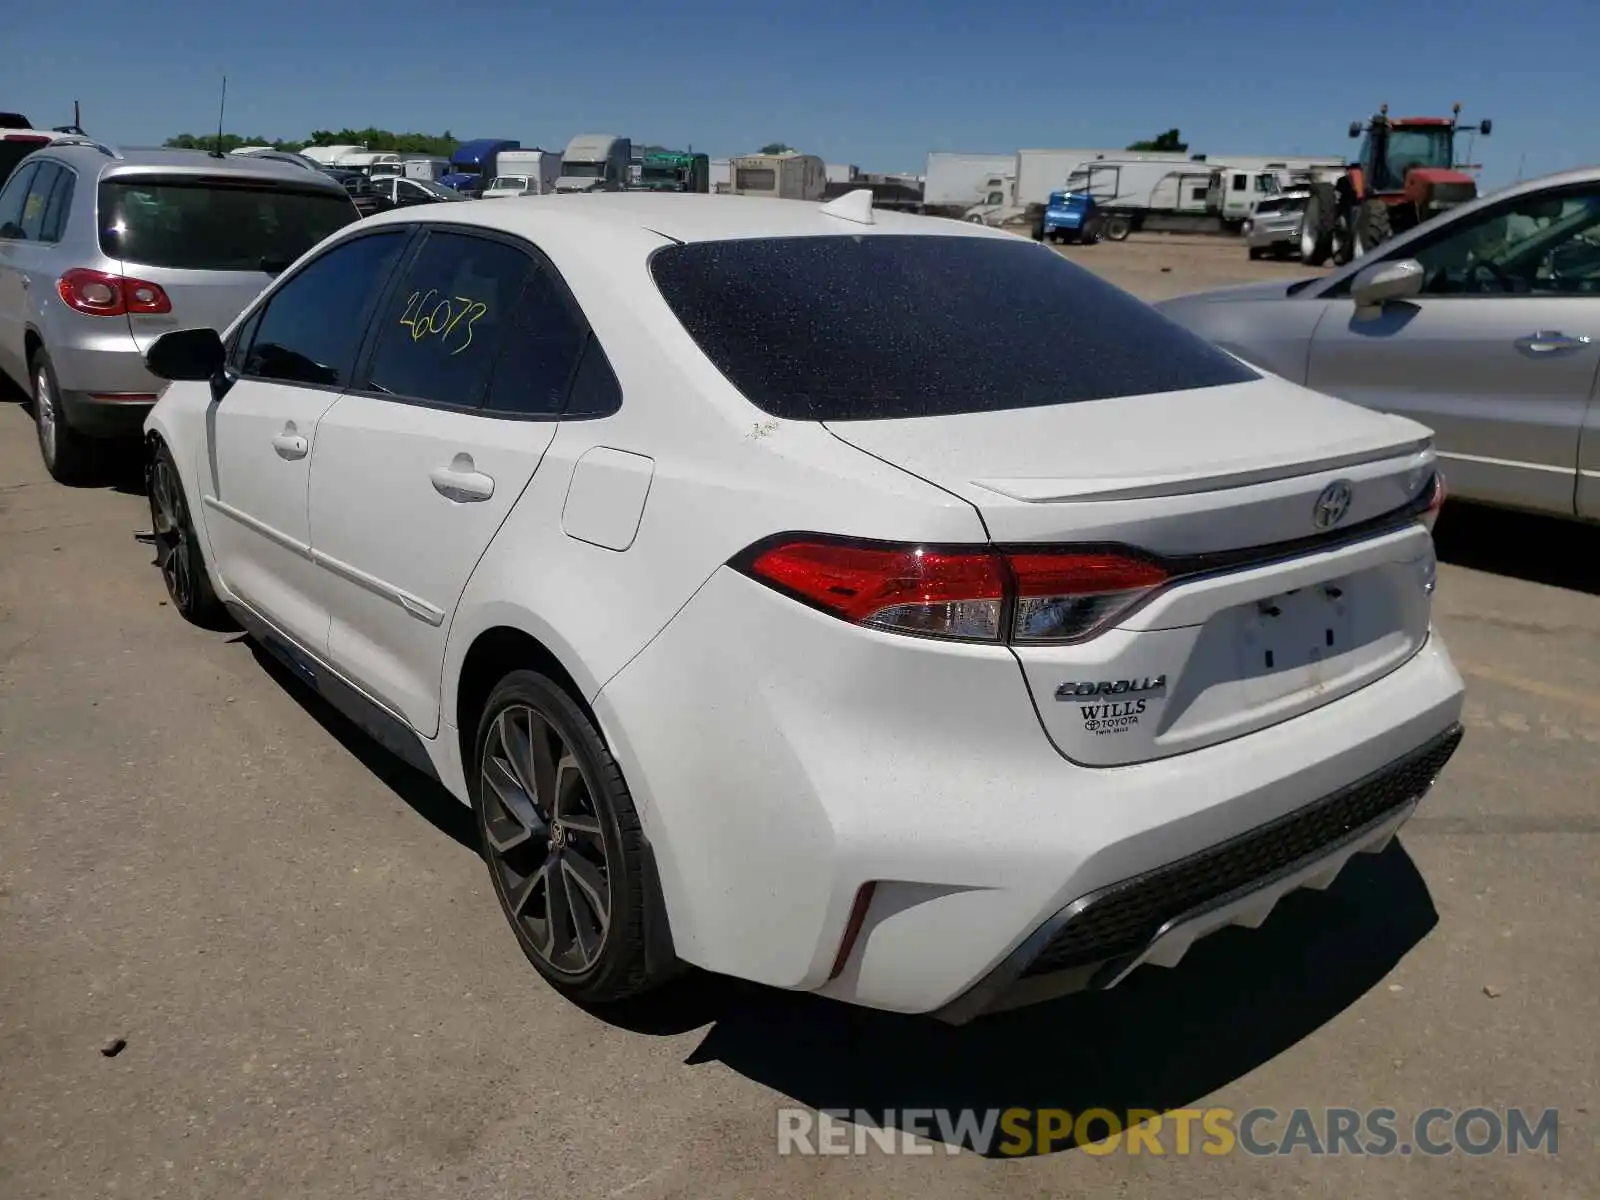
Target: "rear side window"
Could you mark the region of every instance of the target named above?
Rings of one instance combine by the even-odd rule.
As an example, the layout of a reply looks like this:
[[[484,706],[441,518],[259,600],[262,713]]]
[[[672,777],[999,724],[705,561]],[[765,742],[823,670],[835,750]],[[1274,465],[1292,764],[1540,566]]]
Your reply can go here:
[[[226,180],[114,177],[99,184],[100,247],[107,256],[142,265],[164,268],[221,271],[280,271],[321,240],[359,218],[347,196],[331,191],[296,189],[272,185],[260,186]]]
[[[493,411],[538,416],[559,415],[566,402],[569,384],[585,344],[586,330],[572,304],[547,268],[539,267],[533,270],[518,300],[501,355],[495,367],[485,407]]]
[[[480,406],[507,330],[512,324],[524,286],[535,267],[529,255],[506,243],[466,234],[433,230],[406,270],[377,320],[375,346],[368,375],[371,390],[453,407]]]
[[[1042,246],[1014,238],[884,235],[761,239],[697,243],[661,248],[650,259],[654,278],[667,303],[707,357],[757,408],[786,420],[846,420],[919,417],[1016,409],[1246,382],[1260,375],[1126,293]]]

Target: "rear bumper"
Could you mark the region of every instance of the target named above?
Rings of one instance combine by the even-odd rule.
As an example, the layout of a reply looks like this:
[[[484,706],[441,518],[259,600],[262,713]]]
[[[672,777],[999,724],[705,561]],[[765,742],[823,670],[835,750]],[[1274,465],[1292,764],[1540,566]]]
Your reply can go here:
[[[76,391],[63,390],[60,397],[68,424],[74,431],[93,438],[114,439],[138,437],[142,431],[144,423],[154,404],[151,400],[106,399],[99,395]]]
[[[155,399],[168,385],[147,371],[143,356],[123,318],[76,318],[67,327],[51,331],[57,336],[47,336],[44,343],[55,371],[62,406],[69,426],[89,437],[114,438],[138,435]]]
[[[1016,1007],[1083,990],[1108,990],[1141,965],[1175,966],[1197,940],[1230,924],[1257,928],[1285,895],[1300,888],[1325,889],[1355,854],[1381,852],[1413,812],[1459,744],[1463,732],[1457,724],[1409,754],[1322,799],[1215,846],[1077,899],[1049,919],[971,990],[934,1015],[958,1025],[986,1012]]]
[[[1343,791],[1450,733],[1461,717],[1462,683],[1437,637],[1388,675],[1318,709],[1216,745],[1130,766],[1086,768],[1064,760],[1045,735],[1014,656],[1005,648],[931,642],[849,626],[724,569],[594,699],[594,711],[630,785],[658,860],[673,939],[681,957],[706,969],[886,1010],[966,1016],[992,1006],[1044,951],[1040,932],[1073,904],[1206,852]],[[841,970],[834,970],[858,896],[870,882],[873,895]],[[1186,910],[1160,913],[1156,927],[1195,920]],[[1077,986],[1088,986],[1100,963],[1078,963]],[[1142,948],[1155,932],[1147,923],[1122,957]],[[1322,843],[1306,851],[1336,856],[1343,844]],[[990,983],[964,1010],[951,1006]],[[1260,875],[1295,866],[1273,862]]]

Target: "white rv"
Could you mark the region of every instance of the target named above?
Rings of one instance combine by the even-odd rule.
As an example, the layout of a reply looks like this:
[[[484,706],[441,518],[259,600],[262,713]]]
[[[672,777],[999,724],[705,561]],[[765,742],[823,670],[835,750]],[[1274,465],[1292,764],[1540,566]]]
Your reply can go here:
[[[497,157],[497,172],[500,177],[522,177],[528,181],[528,186],[517,194],[541,195],[553,192],[562,173],[563,156],[555,152],[535,148],[503,151]]]
[[[561,168],[555,187],[558,192],[620,191],[625,188],[632,156],[631,138],[603,135],[580,135],[571,139],[561,159]]]
[[[732,181],[731,194],[784,199],[821,200],[827,185],[825,162],[817,156],[794,153],[772,155],[748,155],[731,159]]]

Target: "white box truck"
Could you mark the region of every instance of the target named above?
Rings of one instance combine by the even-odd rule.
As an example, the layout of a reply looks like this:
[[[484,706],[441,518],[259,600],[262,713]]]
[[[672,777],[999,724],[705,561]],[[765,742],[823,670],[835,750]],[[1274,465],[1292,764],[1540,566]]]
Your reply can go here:
[[[933,152],[928,155],[923,196],[924,210],[932,215],[961,216],[974,206],[1014,204],[1017,161],[1016,154]],[[997,191],[1002,194],[998,200],[992,195]]]
[[[404,177],[412,179],[434,182],[450,172],[451,166],[448,158],[436,157],[406,157],[404,164]]]
[[[621,191],[626,187],[632,155],[631,139],[614,135],[599,134],[595,135],[579,135],[571,139],[561,159],[561,169],[556,184],[557,192]]]
[[[731,194],[772,198],[808,200],[822,200],[827,185],[826,165],[819,156],[794,153],[771,155],[747,155],[731,159],[732,179]]]
[[[504,151],[497,158],[497,178],[526,180],[526,185],[517,194],[530,195],[544,195],[555,191],[557,182],[562,173],[563,156],[555,152],[536,148]],[[491,182],[490,191],[496,185]]]

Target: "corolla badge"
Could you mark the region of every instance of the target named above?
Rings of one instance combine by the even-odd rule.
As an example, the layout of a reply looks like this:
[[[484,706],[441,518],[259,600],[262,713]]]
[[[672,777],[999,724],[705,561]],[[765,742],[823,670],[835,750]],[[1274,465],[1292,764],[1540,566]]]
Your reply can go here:
[[[1352,489],[1348,480],[1337,480],[1325,487],[1316,499],[1313,509],[1313,523],[1316,528],[1322,530],[1331,529],[1343,520],[1349,511],[1352,501]]]

